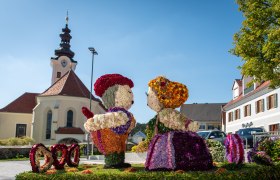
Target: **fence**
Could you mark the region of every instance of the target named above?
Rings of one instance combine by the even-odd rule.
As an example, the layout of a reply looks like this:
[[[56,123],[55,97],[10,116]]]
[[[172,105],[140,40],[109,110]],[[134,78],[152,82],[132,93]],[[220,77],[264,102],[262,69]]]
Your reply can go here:
[[[264,132],[252,134],[253,136],[253,145],[255,146],[257,142],[259,142],[265,138],[270,137],[280,138],[280,131],[271,131],[267,132]],[[247,148],[247,143],[246,146]]]

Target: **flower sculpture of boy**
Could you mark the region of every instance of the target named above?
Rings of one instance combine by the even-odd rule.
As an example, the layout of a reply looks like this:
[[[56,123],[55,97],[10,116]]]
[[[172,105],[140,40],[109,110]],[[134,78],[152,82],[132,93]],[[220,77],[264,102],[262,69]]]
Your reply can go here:
[[[91,133],[92,140],[97,147],[100,152],[105,155],[105,164],[104,168],[119,168],[130,167],[130,164],[124,162],[125,157],[126,143],[125,143],[128,137],[128,135],[135,126],[135,120],[132,114],[128,111],[133,103],[133,94],[131,90],[133,86],[133,82],[129,79],[119,74],[106,74],[97,79],[94,85],[95,94],[101,97],[104,105],[108,110],[105,114],[94,114],[87,109],[88,108],[83,107],[82,111],[88,119],[84,126],[86,130]]]
[[[156,117],[149,121],[147,126],[148,130],[153,130],[153,137],[149,145],[145,167],[148,170],[207,170],[212,168],[212,158],[203,139],[194,132],[198,129],[198,123],[187,118],[175,109],[176,108],[181,106],[188,98],[188,90],[186,86],[180,83],[171,81],[164,77],[160,76],[149,82],[149,89],[147,95],[148,106],[157,113]]]

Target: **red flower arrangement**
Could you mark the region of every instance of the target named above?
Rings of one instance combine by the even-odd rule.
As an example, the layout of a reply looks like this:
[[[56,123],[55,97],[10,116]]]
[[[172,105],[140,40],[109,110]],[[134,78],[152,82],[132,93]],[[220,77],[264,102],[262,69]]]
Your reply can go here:
[[[66,162],[68,148],[67,147],[65,144],[56,144],[52,146],[51,147],[51,152],[54,159],[53,166],[54,164],[55,169],[64,169],[64,166]],[[61,157],[59,161],[58,159],[57,152],[60,151],[62,152],[62,156]]]
[[[52,154],[44,145],[40,143],[41,144],[35,144],[31,149],[29,154],[31,167],[33,172],[44,172],[48,170],[52,165],[54,160]],[[40,165],[39,157],[43,155],[45,160],[45,161],[43,165]]]
[[[77,167],[79,164],[80,149],[78,144],[72,144],[68,149],[66,145],[62,144],[58,144],[51,146],[51,151],[42,144],[40,143],[41,144],[37,144],[33,145],[31,149],[29,154],[30,162],[32,169],[33,172],[44,172],[50,169],[53,164],[56,170],[57,169],[63,169],[66,161],[68,166],[71,167]],[[45,161],[43,165],[40,165],[40,158],[43,154]],[[62,152],[62,156],[60,160],[58,160],[57,154],[58,150]],[[74,156],[74,160],[71,159],[72,153]],[[48,174],[53,172],[49,171]]]
[[[132,81],[132,80],[119,74],[105,74],[97,79],[94,85],[94,90],[96,95],[100,97],[102,97],[103,94],[108,88],[117,84],[120,85],[128,85],[131,89],[134,85]]]
[[[66,161],[69,167],[77,167],[79,164],[80,158],[79,160],[80,154],[80,149],[78,144],[72,144],[68,149],[68,151]],[[73,153],[74,157],[74,160],[72,161],[71,157]]]
[[[88,108],[84,107],[82,107],[82,112],[88,119],[93,117],[94,115]]]

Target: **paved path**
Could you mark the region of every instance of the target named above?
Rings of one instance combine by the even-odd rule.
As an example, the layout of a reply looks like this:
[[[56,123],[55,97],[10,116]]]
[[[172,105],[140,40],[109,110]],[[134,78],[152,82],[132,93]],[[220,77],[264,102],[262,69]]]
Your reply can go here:
[[[29,160],[25,160],[27,161],[1,161],[0,164],[0,180],[14,180],[16,175],[23,172],[27,171],[31,171],[31,168]],[[80,160],[80,164],[104,164],[104,160],[88,160],[85,158],[81,158]],[[132,164],[139,163],[144,163],[144,161],[126,161]]]
[[[16,175],[23,172],[27,171],[31,171],[31,168],[29,160],[25,160],[27,161],[1,161],[0,164],[0,180],[14,180]],[[142,155],[139,157],[134,154],[126,154],[126,161],[132,164],[138,164],[143,163],[144,165],[145,161],[142,159],[145,159],[144,155]],[[85,158],[81,158],[80,160],[80,164],[94,164],[92,163],[99,164],[104,164],[104,157],[103,159],[102,156],[100,158],[96,158],[93,160],[88,160]],[[245,160],[247,163],[247,155],[245,155]],[[247,154],[248,150],[245,150],[245,154]]]

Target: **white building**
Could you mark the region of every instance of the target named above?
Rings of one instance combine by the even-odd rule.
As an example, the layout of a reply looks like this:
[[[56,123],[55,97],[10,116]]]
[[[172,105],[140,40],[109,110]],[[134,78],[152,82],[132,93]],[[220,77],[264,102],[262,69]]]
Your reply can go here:
[[[134,134],[131,138],[133,143],[138,144],[143,141],[146,137],[146,136],[142,131],[138,131],[138,132]]]
[[[80,109],[84,106],[89,108],[90,100],[90,92],[79,78],[74,71],[78,62],[73,59],[75,53],[70,50],[71,32],[67,24],[62,30],[60,47],[55,52],[56,56],[51,58],[52,75],[51,80],[51,86],[42,93],[25,93],[6,106],[0,109],[0,139],[4,139],[12,137],[17,137],[28,136],[33,138],[36,143],[50,144],[61,143],[65,143],[82,142],[86,140],[86,134],[83,125],[86,120]],[[104,113],[106,111],[100,100],[92,96],[92,111],[96,114]]]
[[[243,77],[241,80],[237,79],[234,82],[232,88],[233,99],[229,102],[223,107],[222,120],[222,129],[227,133],[234,133],[238,130],[242,128],[253,127],[263,127],[267,131],[279,131],[280,117],[280,110],[279,106],[278,97],[280,93],[280,88],[273,89],[269,88],[270,82],[268,81],[261,83],[254,83],[250,86],[248,86],[248,82],[249,82],[253,79],[249,77]]]

